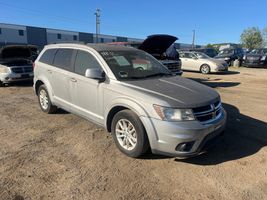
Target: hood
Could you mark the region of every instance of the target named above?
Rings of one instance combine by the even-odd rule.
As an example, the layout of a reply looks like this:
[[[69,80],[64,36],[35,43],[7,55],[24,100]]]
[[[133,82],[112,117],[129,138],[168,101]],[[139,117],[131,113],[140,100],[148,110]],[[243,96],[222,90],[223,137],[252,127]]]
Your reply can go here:
[[[163,54],[178,38],[174,36],[168,35],[164,35],[158,34],[160,35],[152,35],[147,37],[147,39],[142,42],[138,48],[144,51],[145,51],[150,54]]]
[[[218,93],[213,89],[204,85],[188,79],[178,76],[174,76],[170,77],[165,77],[157,79],[147,79],[134,81],[130,81],[124,82],[127,86],[135,90],[142,92],[151,97],[155,97],[155,104],[159,103],[156,100],[157,99],[161,102],[165,102],[166,105],[161,106],[168,106],[178,108],[194,108],[207,105],[219,100],[220,98]]]
[[[31,50],[28,45],[22,46],[24,45],[9,45],[11,46],[6,46],[2,47],[1,51],[0,52],[0,56],[2,59],[6,59],[21,58],[30,58],[31,56]]]
[[[234,54],[221,54],[214,57],[215,58],[221,58],[230,57]]]

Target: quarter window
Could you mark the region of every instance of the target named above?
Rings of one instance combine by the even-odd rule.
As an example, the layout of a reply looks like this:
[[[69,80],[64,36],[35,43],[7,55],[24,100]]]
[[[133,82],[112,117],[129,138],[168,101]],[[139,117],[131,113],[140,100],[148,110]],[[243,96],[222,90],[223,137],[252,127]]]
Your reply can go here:
[[[71,71],[72,71],[72,66],[73,66],[72,62],[73,58],[73,50],[71,49],[58,49],[57,54],[56,52],[55,58],[53,64],[58,67],[61,68]]]
[[[56,50],[57,49],[49,49],[45,51],[39,60],[40,62],[51,65],[53,62],[55,56]]]
[[[86,69],[99,68],[100,70],[101,66],[100,65],[93,55],[92,55],[87,52],[78,50],[75,63],[75,67],[74,69],[75,73],[82,75],[86,75],[85,74]]]

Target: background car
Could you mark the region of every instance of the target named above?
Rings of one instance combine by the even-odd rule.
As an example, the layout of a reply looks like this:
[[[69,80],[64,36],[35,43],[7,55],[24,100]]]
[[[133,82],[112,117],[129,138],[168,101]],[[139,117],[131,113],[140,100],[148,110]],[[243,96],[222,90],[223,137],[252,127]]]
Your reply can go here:
[[[1,48],[0,53],[0,86],[13,82],[22,81],[32,80],[33,78],[33,70],[32,61],[36,60],[37,54],[37,47],[36,47],[32,45],[9,45]]]
[[[217,54],[218,56],[218,53],[215,49],[211,48],[197,48],[189,50],[190,51],[200,52],[205,54],[212,58],[216,56]]]
[[[234,61],[237,59],[238,59],[241,63],[244,55],[243,49],[241,48],[227,48],[225,49],[224,49],[220,51],[219,51],[218,55],[214,57],[214,58],[226,61],[229,65],[230,66],[232,66]]]
[[[157,34],[155,35],[151,35],[147,37],[144,41],[140,43],[136,42],[131,43],[129,42],[117,42],[109,43],[107,44],[128,46],[140,49],[152,55],[157,59],[172,72],[178,75],[182,75],[181,65],[181,61],[179,57],[179,52],[175,58],[171,57],[169,57],[166,53],[166,52],[178,38],[174,36],[163,34]]]
[[[205,54],[204,53],[189,51],[180,51],[180,57],[182,65],[182,70],[199,71],[204,74],[207,74],[211,72],[228,71],[228,64],[224,61],[211,58]]]
[[[243,57],[243,66],[250,67],[259,67],[266,66],[267,64],[267,48],[262,48],[258,49],[255,49],[250,52]]]

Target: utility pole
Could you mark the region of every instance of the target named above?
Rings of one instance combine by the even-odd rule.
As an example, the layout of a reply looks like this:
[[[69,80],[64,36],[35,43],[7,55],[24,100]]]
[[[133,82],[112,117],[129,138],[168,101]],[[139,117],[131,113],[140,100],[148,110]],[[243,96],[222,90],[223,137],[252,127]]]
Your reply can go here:
[[[193,30],[193,34],[192,43],[192,49],[196,48],[195,47],[195,30]]]
[[[100,42],[99,41],[100,27],[100,9],[97,9],[95,13],[96,17],[96,43]]]

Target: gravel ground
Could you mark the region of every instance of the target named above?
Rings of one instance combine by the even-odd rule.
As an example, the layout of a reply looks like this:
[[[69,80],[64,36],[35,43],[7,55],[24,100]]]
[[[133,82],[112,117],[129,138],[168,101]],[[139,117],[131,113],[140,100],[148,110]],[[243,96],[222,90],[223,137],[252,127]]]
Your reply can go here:
[[[206,154],[193,158],[183,160],[148,154],[141,159],[133,159],[125,156],[117,150],[111,136],[102,128],[74,115],[61,110],[55,114],[49,115],[42,113],[37,103],[37,99],[30,84],[16,85],[0,88],[0,199],[6,200],[51,199],[146,199],[233,199],[238,200],[267,199],[267,69],[260,69],[232,68],[229,73],[205,75],[198,73],[184,72],[184,76],[215,88],[221,95],[224,106],[228,113],[228,124],[224,138]]]

